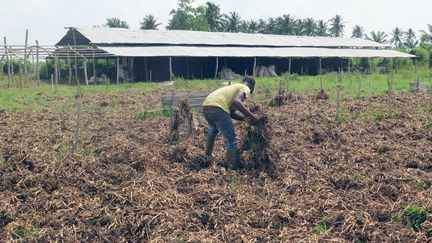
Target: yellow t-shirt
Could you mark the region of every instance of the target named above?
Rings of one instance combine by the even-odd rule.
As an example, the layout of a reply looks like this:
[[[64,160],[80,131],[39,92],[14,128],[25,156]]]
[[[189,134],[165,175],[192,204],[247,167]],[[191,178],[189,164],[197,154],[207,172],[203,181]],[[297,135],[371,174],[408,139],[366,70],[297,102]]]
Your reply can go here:
[[[242,92],[245,93],[247,99],[248,98],[250,94],[250,90],[248,86],[244,84],[238,83],[224,87],[220,88],[208,95],[203,104],[203,106],[215,106],[220,108],[225,111],[225,112],[230,113],[230,108],[238,92]]]

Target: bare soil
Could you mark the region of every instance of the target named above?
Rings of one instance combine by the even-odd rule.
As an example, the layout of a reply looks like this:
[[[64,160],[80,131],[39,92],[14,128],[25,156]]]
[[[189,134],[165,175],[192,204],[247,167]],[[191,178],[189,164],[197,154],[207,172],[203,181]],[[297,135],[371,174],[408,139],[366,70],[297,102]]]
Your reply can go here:
[[[129,93],[84,97],[80,145],[76,154],[72,150],[76,115],[74,110],[56,111],[46,108],[42,112],[22,111],[0,111],[0,240],[7,241],[22,239],[37,241],[59,241],[120,242],[129,241],[184,242],[297,242],[301,241],[374,242],[425,242],[432,239],[432,224],[430,216],[418,232],[396,219],[408,205],[421,205],[432,212],[432,98],[426,94],[406,94],[341,101],[346,117],[339,125],[335,121],[336,105],[334,101],[302,96],[281,106],[269,107],[269,99],[258,103],[262,112],[267,116],[265,133],[267,147],[274,155],[270,160],[277,173],[273,177],[265,169],[247,168],[240,171],[230,171],[215,163],[209,166],[194,166],[204,151],[206,124],[202,116],[196,115],[200,122],[198,131],[174,144],[170,143],[170,119],[165,117],[151,117],[143,121],[136,118],[144,109],[159,106],[161,92]],[[235,123],[240,144],[247,138],[250,124]],[[215,150],[215,161],[222,159],[224,154],[222,139],[218,138]],[[247,161],[250,155],[245,152],[244,157]]]

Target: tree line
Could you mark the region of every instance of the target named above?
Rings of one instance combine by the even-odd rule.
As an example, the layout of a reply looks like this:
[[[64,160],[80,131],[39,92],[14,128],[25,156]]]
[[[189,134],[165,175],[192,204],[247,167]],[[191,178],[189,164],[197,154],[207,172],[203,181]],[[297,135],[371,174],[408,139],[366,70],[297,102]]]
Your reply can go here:
[[[212,2],[208,2],[197,7],[192,6],[193,0],[179,0],[177,9],[170,10],[170,18],[166,29],[171,30],[188,30],[218,32],[231,32],[256,33],[286,35],[313,36],[325,36],[340,37],[345,36],[346,29],[346,23],[341,15],[336,15],[328,20],[317,20],[313,18],[307,18],[303,19],[287,14],[275,18],[243,20],[238,12],[221,13],[220,6]],[[381,43],[388,43],[393,45],[398,48],[403,48],[411,50],[417,47],[429,47],[432,43],[432,25],[428,24],[427,30],[420,30],[421,36],[417,37],[416,32],[411,28],[404,30],[398,27],[394,28],[391,33],[376,30],[366,33],[365,28],[358,25],[354,26],[349,37],[356,38],[362,38]],[[140,24],[140,29],[146,30],[157,29],[161,26],[154,15],[149,14],[145,16]],[[129,28],[128,22],[115,18],[109,18],[104,26],[115,28]]]
[[[371,40],[380,43],[390,44],[401,51],[408,52],[417,56],[420,62],[432,64],[432,24],[427,24],[426,30],[421,30],[417,32],[411,28],[404,30],[399,27],[395,27],[390,33],[378,30],[374,30],[367,33],[364,27],[356,24],[350,32],[346,30],[346,23],[341,15],[337,14],[328,20],[309,18],[302,19],[289,14],[285,14],[281,16],[255,20],[251,19],[247,20],[242,18],[238,12],[222,13],[219,5],[212,2],[208,2],[202,5],[195,7],[192,5],[194,0],[179,0],[177,8],[170,11],[170,18],[167,26],[164,27],[168,30],[189,30],[214,32],[253,33],[284,35],[313,36],[342,37],[346,36],[354,38],[361,38]],[[149,14],[145,16],[140,24],[140,29],[145,30],[155,30],[161,27],[161,24],[154,15]],[[118,18],[108,18],[105,26],[115,28],[129,28],[128,23]]]

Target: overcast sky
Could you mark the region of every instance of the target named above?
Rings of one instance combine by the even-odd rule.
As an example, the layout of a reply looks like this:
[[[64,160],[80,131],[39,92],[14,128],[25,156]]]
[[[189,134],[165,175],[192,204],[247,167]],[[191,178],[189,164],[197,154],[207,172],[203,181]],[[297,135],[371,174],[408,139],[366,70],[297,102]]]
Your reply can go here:
[[[147,14],[154,14],[162,24],[164,29],[168,22],[170,10],[177,7],[177,0],[75,0],[71,1],[55,0],[0,0],[0,37],[7,36],[9,44],[24,44],[25,29],[29,29],[30,44],[36,40],[45,45],[54,45],[65,33],[64,27],[73,26],[86,26],[103,25],[107,17],[118,17],[127,21],[132,29],[137,29],[142,18]],[[411,28],[417,31],[427,28],[427,23],[432,24],[432,0],[336,0],[214,0],[213,2],[219,5],[223,13],[237,11],[243,19],[254,19],[274,17],[289,14],[302,18],[311,17],[315,19],[322,19],[327,20],[336,14],[341,14],[346,24],[345,35],[350,37],[352,28],[356,23],[365,27],[368,33],[372,30],[382,30],[389,32],[396,26],[406,29]],[[195,0],[195,5],[204,4],[207,0]]]

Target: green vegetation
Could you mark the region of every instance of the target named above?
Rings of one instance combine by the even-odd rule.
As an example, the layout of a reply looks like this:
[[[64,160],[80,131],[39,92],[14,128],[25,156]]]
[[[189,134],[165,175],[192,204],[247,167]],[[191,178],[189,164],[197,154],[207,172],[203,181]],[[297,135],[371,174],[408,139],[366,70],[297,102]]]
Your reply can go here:
[[[231,188],[232,189],[236,190],[238,188],[238,184],[236,179],[234,177],[230,182],[229,184]]]
[[[39,228],[32,225],[31,226],[25,227],[20,227],[16,229],[13,233],[13,238],[16,239],[21,239],[29,237],[31,235],[39,230]]]
[[[320,222],[314,227],[314,232],[316,235],[320,235],[326,232],[327,230],[327,223],[324,221]]]
[[[400,117],[400,113],[396,110],[392,108],[385,109],[381,108],[370,107],[367,113],[360,114],[360,119],[362,119],[370,121],[380,122],[386,119],[393,119],[398,118]]]
[[[137,115],[137,119],[141,120],[145,120],[149,118],[150,117],[162,117],[169,118],[171,115],[171,110],[169,109],[161,109],[159,110],[149,111],[145,111],[140,113]]]
[[[420,225],[424,222],[425,222],[429,214],[428,210],[423,207],[409,206],[404,210],[402,217],[402,221],[403,221],[410,225],[415,231],[419,231],[420,229]]]
[[[292,93],[312,95],[316,95],[321,87],[321,79],[324,91],[329,94],[330,98],[335,99],[336,94],[335,90],[337,85],[341,85],[341,98],[358,98],[359,83],[361,83],[361,97],[368,96],[378,96],[385,95],[388,88],[387,81],[390,75],[377,73],[357,75],[348,73],[338,75],[337,73],[330,73],[320,76],[305,76],[291,75],[288,79],[286,75],[279,77],[257,77],[257,93],[253,96],[258,100],[264,99],[263,95],[273,95],[277,93],[279,88],[288,89]],[[4,88],[0,89],[0,110],[21,110],[25,109],[39,111],[46,109],[62,110],[75,107],[74,103],[77,92],[77,88],[73,86],[60,85],[57,87],[53,87],[44,83],[40,86],[28,85],[31,87],[20,88]],[[122,84],[117,85],[113,84],[81,86],[81,91],[84,96],[90,96],[100,94],[110,94],[133,91],[136,92],[160,90],[174,90],[183,91],[192,89],[204,91],[210,91],[225,85],[241,81],[240,79],[230,81],[222,80],[192,80],[176,79],[171,86],[164,83],[154,83],[142,82]],[[394,92],[409,92],[410,88],[410,83],[419,78],[424,82],[432,84],[428,67],[420,67],[416,71],[408,66],[392,75]],[[370,119],[375,120],[379,120],[387,117],[380,117],[382,114],[376,114],[376,117]],[[0,80],[0,86],[5,87],[6,79]],[[388,116],[387,112],[384,116]]]

